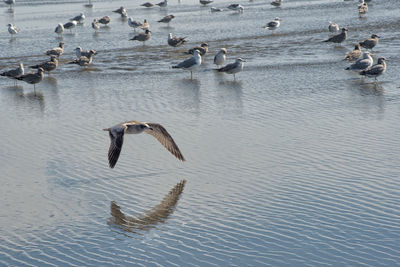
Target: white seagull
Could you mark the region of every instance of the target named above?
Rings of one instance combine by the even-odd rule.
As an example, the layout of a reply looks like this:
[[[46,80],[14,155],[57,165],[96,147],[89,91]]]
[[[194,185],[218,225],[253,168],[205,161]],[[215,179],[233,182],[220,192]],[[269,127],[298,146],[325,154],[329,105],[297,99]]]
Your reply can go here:
[[[19,29],[14,25],[10,23],[10,24],[7,25],[8,29],[8,32],[12,35],[14,35],[18,33],[19,31]]]
[[[222,72],[224,72],[228,74],[233,74],[235,81],[235,74],[243,70],[244,66],[244,63],[242,63],[246,61],[241,58],[237,58],[235,62],[227,65],[226,66],[219,69],[217,69],[217,71]]]
[[[200,54],[199,50],[195,49],[193,53],[194,53],[194,56],[174,66],[171,67],[173,68],[177,68],[189,70],[191,74],[191,79],[193,78],[193,74],[192,71],[200,66],[202,62],[202,58]]]
[[[226,59],[226,55],[227,51],[226,48],[221,48],[219,52],[215,55],[214,60],[214,64],[216,64],[218,66],[223,65],[225,63]]]
[[[59,23],[55,29],[55,33],[57,33],[59,35],[63,33],[64,29],[64,28],[63,24]]]
[[[122,147],[124,138],[124,134],[139,134],[143,132],[151,135],[157,139],[165,148],[177,158],[182,161],[186,161],[183,156],[178,147],[171,136],[167,131],[161,124],[155,123],[150,123],[135,121],[128,121],[116,125],[110,128],[102,129],[107,132],[108,130],[111,142],[108,153],[109,167],[113,169],[118,160]]]
[[[332,33],[339,31],[339,25],[336,23],[330,21],[329,24],[328,28],[329,32],[333,32]]]
[[[278,17],[277,17],[272,21],[271,21],[264,26],[264,28],[269,30],[273,30],[277,29],[280,25],[280,21],[283,20]]]
[[[365,51],[362,56],[362,58],[358,59],[355,63],[346,68],[345,70],[349,70],[360,71],[365,70],[371,67],[373,63],[373,59],[368,51]]]

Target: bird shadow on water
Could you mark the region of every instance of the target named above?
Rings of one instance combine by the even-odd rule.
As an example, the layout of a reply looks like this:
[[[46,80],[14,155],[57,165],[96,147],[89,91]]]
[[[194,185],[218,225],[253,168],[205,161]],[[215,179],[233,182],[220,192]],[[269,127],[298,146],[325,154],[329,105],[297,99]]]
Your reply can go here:
[[[1,92],[9,94],[10,98],[10,100],[14,102],[18,105],[29,106],[43,113],[45,109],[45,100],[44,95],[40,92],[36,91],[36,92],[33,91],[28,93],[24,93],[24,87],[20,85],[17,85],[13,86],[5,87],[3,91]]]
[[[358,79],[355,79],[350,82],[352,86],[352,88],[357,88],[360,95],[368,95],[383,96],[385,92],[384,88],[383,86],[384,82],[376,81],[370,81],[366,78],[362,78]]]
[[[139,234],[139,231],[146,231],[156,227],[157,223],[164,223],[169,216],[173,213],[186,183],[186,180],[182,180],[172,188],[164,197],[160,203],[147,212],[137,217],[129,216],[125,215],[121,210],[120,206],[114,201],[111,201],[111,218],[109,218],[107,222],[109,226],[114,226],[127,232]]]

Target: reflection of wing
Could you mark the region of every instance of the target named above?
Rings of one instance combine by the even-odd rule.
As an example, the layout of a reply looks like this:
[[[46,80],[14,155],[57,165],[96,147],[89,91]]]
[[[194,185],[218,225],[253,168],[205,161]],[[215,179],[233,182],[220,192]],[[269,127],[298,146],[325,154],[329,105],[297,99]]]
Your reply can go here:
[[[173,213],[174,209],[185,186],[186,180],[182,180],[167,194],[159,204],[149,211],[138,218],[130,217],[123,214],[119,206],[113,201],[111,203],[111,213],[112,217],[110,221],[115,224],[122,227],[123,230],[127,231],[132,232],[136,229],[142,230],[146,230],[152,227],[156,224],[160,222],[164,222],[171,213]]]
[[[178,147],[171,136],[170,135],[167,131],[161,124],[155,123],[147,123],[151,128],[153,130],[145,130],[145,133],[147,133],[151,135],[157,139],[165,148],[181,161],[185,161],[185,160]]]

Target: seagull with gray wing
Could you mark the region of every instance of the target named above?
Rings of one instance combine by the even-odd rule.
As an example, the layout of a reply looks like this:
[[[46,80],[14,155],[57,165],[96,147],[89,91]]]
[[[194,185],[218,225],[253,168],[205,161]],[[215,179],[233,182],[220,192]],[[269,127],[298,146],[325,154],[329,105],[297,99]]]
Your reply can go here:
[[[278,17],[277,16],[274,20],[266,24],[268,25],[264,26],[265,29],[273,30],[277,29],[280,25],[280,21],[283,20]]]
[[[361,75],[372,77],[374,77],[376,81],[378,79],[376,78],[386,72],[386,59],[383,57],[379,57],[378,60],[377,64],[374,65],[368,69],[361,71],[360,74]]]
[[[342,30],[340,34],[335,35],[328,39],[322,42],[328,42],[339,43],[339,44],[346,40],[347,36],[348,29],[346,28],[342,28]]]
[[[379,42],[379,36],[375,34],[372,34],[370,38],[364,40],[359,43],[360,45],[361,46],[367,49],[371,49],[372,50]]]
[[[235,74],[243,70],[244,66],[244,63],[242,63],[246,61],[241,58],[239,58],[233,63],[229,64],[224,67],[217,69],[218,72],[224,72],[228,74],[233,74],[235,81]]]
[[[161,124],[155,123],[150,123],[135,121],[128,121],[116,125],[110,128],[102,129],[107,132],[108,130],[111,142],[108,153],[109,167],[113,169],[119,158],[122,147],[125,134],[135,134],[146,133],[151,135],[157,139],[165,148],[177,158],[182,161],[186,161],[183,156],[175,142],[171,136],[167,131]]]
[[[178,37],[174,36],[173,38],[172,33],[169,33],[168,40],[168,45],[173,46],[171,47],[176,47],[182,45],[187,42],[186,37]]]
[[[193,53],[194,53],[193,57],[190,58],[174,66],[171,67],[173,68],[177,68],[189,70],[191,74],[191,79],[193,79],[193,73],[192,75],[193,70],[197,68],[201,65],[202,61],[202,58],[200,54],[199,50],[195,49]]]
[[[20,66],[15,69],[13,69],[0,73],[0,76],[6,76],[4,77],[14,78],[18,77],[22,75],[24,75],[24,67],[23,63],[21,63],[18,65]],[[16,84],[16,83],[17,82],[13,83]]]
[[[360,71],[365,70],[371,67],[373,63],[373,59],[368,51],[366,51],[363,53],[363,57],[359,59],[353,64],[345,69],[345,70],[349,70]]]

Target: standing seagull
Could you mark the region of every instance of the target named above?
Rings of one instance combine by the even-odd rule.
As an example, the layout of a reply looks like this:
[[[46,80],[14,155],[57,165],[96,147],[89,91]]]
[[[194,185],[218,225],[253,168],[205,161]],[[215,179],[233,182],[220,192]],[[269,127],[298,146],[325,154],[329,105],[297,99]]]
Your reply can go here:
[[[61,35],[63,33],[64,29],[64,28],[63,24],[59,23],[55,29],[55,33],[58,33],[56,34]]]
[[[330,21],[329,24],[328,28],[329,32],[333,32],[332,33],[339,31],[339,25],[336,23]]]
[[[194,56],[174,66],[171,67],[174,68],[179,68],[189,70],[191,74],[191,79],[193,79],[193,75],[192,71],[200,66],[202,62],[202,58],[199,51],[198,50],[194,50]]]
[[[6,76],[4,77],[14,78],[18,77],[22,75],[24,75],[24,68],[23,63],[20,63],[18,68],[14,69],[13,69],[0,73],[0,76]]]
[[[97,31],[100,27],[99,23],[97,19],[94,19],[91,25],[92,25],[92,27],[95,31],[96,33]]]
[[[53,55],[52,55],[50,59],[50,61],[46,61],[36,65],[32,66],[30,66],[30,68],[37,69],[41,68],[49,73],[54,70],[58,67],[58,63],[57,56]]]
[[[147,21],[147,19],[144,19],[144,21],[142,25],[139,27],[144,30],[149,30],[150,29],[150,25],[149,24]]]
[[[129,17],[128,20],[128,25],[133,28],[134,28],[134,31],[136,31],[136,27],[137,28],[143,25],[142,23],[138,21],[134,21],[133,18]]]
[[[73,60],[75,61],[69,62],[67,63],[70,64],[76,64],[81,66],[86,67],[91,64],[93,59],[93,54],[94,56],[95,52],[94,50],[90,50],[88,56],[82,56],[78,59]]]
[[[342,28],[342,29],[341,33],[333,36],[327,40],[323,41],[324,42],[328,42],[339,43],[339,44],[343,42],[345,39],[346,41],[347,36],[347,32],[348,32],[347,28]]]
[[[363,75],[371,77],[374,77],[376,81],[378,79],[376,78],[386,72],[386,59],[383,57],[379,57],[378,60],[377,64],[373,65],[371,68],[361,71],[360,74]]]
[[[117,13],[121,15],[127,12],[126,9],[127,8],[125,8],[122,6],[118,9],[111,12]]]
[[[151,37],[151,31],[149,30],[145,30],[145,32],[139,33],[139,34],[135,36],[131,39],[129,40],[135,40],[143,42],[143,46],[144,46],[146,41],[148,41]]]
[[[359,43],[361,46],[367,49],[371,49],[372,50],[379,42],[379,36],[375,34],[372,34],[370,38],[364,40]]]
[[[154,6],[155,5],[149,2],[147,2],[141,5],[142,6],[149,8]]]
[[[270,3],[270,4],[277,7],[280,7],[282,3],[282,0],[275,0]]]
[[[14,25],[10,23],[10,24],[7,25],[8,29],[8,32],[12,35],[14,35],[18,33],[19,31],[19,29]]]
[[[111,19],[109,16],[105,16],[101,18],[97,21],[101,24],[106,25],[110,23]]]
[[[66,29],[67,29],[71,30],[69,31],[72,32],[72,29],[76,27],[77,23],[77,21],[73,20],[71,21],[66,23],[62,26]]]
[[[81,24],[82,23],[83,23],[86,17],[85,17],[84,13],[80,13],[80,14],[76,16],[69,20],[72,21],[76,21],[76,22]]]
[[[167,0],[163,0],[163,1],[156,4],[157,5],[160,7],[167,7],[168,4]]]
[[[227,7],[227,8],[234,11],[239,11],[237,12],[242,13],[244,9],[244,7],[242,5],[238,4],[232,4]]]
[[[346,54],[345,59],[345,60],[352,61],[359,59],[361,57],[362,53],[360,46],[360,44],[356,44],[354,50],[353,50]]]
[[[167,23],[169,27],[169,23],[174,17],[175,19],[175,16],[171,14],[172,15],[168,15],[164,17],[160,20],[157,22],[166,23]]]
[[[12,5],[16,4],[15,3],[15,0],[4,0],[4,3],[8,5],[9,5],[9,9],[12,9]]]
[[[199,0],[200,4],[203,4],[201,5],[205,6],[214,2],[214,0]]]
[[[134,121],[128,121],[116,125],[110,128],[102,129],[107,132],[108,130],[111,142],[108,153],[109,167],[113,169],[118,160],[122,147],[124,138],[124,134],[139,134],[143,132],[151,135],[157,139],[165,148],[177,158],[182,161],[186,161],[183,156],[173,139],[167,131],[161,124],[155,123],[150,123]]]
[[[372,66],[373,62],[373,60],[369,52],[367,51],[363,53],[363,57],[359,59],[353,64],[345,69],[345,70],[349,70],[360,71],[365,70]]]
[[[37,72],[38,73],[30,73],[16,77],[14,77],[15,79],[24,81],[30,84],[33,84],[35,93],[36,93],[35,86],[36,84],[41,82],[43,80],[44,76],[44,72],[43,68],[39,68]]]
[[[173,47],[176,47],[181,45],[187,42],[186,37],[175,37],[177,36],[173,37],[171,32],[170,34],[169,32],[168,40],[168,44]]]
[[[277,16],[274,20],[266,24],[268,25],[264,26],[265,29],[273,30],[277,29],[280,25],[280,21],[283,20],[278,17]]]
[[[60,46],[46,51],[46,55],[56,55],[58,57],[62,55],[64,50],[64,42],[60,42],[59,45]]]
[[[80,58],[82,56],[88,57],[88,59],[91,55],[93,51],[93,55],[95,55],[98,53],[94,50],[84,50],[79,46],[74,49],[76,50],[74,50],[77,57],[78,58]]]
[[[225,63],[226,59],[226,55],[227,51],[226,48],[221,48],[219,52],[215,55],[214,60],[214,64],[216,64],[218,66],[223,65]]]
[[[237,58],[235,62],[227,65],[226,66],[219,69],[216,69],[220,72],[224,72],[228,74],[233,74],[235,81],[235,74],[243,70],[245,60],[241,59],[243,58]]]
[[[194,54],[194,51],[197,50],[199,51],[201,56],[204,56],[208,51],[208,45],[207,43],[203,43],[199,46],[197,46],[193,48],[189,49],[187,53],[190,54]]]

